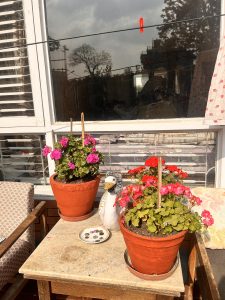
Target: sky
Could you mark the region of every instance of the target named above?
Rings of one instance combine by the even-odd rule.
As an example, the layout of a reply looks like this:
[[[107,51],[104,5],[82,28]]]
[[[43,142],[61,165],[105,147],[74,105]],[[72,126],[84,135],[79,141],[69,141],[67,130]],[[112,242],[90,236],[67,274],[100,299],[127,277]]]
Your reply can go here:
[[[54,39],[93,33],[127,28],[138,27],[140,17],[144,18],[144,25],[158,24],[162,22],[161,14],[164,0],[73,0],[46,0],[48,33]],[[110,53],[112,58],[112,69],[115,69],[127,66],[140,64],[140,54],[146,50],[147,46],[151,47],[153,39],[157,38],[157,28],[145,29],[144,34],[138,31],[134,31],[105,35],[94,37],[76,39],[68,41],[61,42],[61,45],[66,45],[69,50],[67,54],[68,59],[71,51],[84,43],[89,44],[100,51],[104,50]],[[82,69],[76,68],[77,75],[84,75]],[[68,64],[70,70],[74,69]]]

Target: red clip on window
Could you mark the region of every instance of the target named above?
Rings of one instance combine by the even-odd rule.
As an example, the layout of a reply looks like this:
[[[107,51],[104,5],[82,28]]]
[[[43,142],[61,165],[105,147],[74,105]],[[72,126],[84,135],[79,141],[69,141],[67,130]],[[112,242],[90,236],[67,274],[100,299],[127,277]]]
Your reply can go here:
[[[144,27],[143,29],[144,23],[144,19],[142,17],[139,19],[140,31],[140,32],[144,32]]]

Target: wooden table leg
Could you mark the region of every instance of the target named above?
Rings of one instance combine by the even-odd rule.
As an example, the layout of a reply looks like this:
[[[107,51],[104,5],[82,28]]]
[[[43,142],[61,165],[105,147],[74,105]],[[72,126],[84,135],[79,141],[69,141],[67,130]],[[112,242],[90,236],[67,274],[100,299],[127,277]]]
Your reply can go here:
[[[38,288],[39,300],[51,300],[51,298],[50,283],[48,281],[44,281],[38,280],[37,282]]]

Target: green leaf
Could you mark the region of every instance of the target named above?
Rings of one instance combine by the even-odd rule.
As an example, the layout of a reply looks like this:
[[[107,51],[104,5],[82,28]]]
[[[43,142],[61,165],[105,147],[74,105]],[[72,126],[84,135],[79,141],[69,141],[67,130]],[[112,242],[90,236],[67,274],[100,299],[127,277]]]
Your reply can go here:
[[[172,208],[174,204],[174,201],[170,201],[172,200],[168,201],[165,203],[166,208],[167,207],[168,207]]]
[[[154,221],[152,218],[149,218],[147,221],[147,226],[152,225]]]
[[[184,227],[184,225],[182,224],[177,224],[179,225],[172,227],[177,231],[182,231]]]
[[[185,221],[185,220],[184,216],[180,216],[179,219],[179,223],[184,223]]]
[[[133,226],[138,227],[139,225],[140,219],[138,218],[132,218],[132,220],[131,221]]]
[[[131,219],[131,215],[127,213],[125,216],[125,220],[126,224],[129,224],[129,222]]]
[[[183,205],[179,202],[181,201],[177,201],[174,203],[174,207],[182,207]]]
[[[136,207],[138,210],[142,208],[142,204],[140,203],[139,204],[138,203]]]
[[[196,231],[196,229],[194,225],[192,224],[189,225],[189,230],[192,232]]]
[[[178,217],[176,215],[172,215],[171,217],[167,219],[167,223],[173,225],[171,226],[176,226],[178,222]]]
[[[163,224],[163,219],[160,218],[155,221],[156,224],[161,226],[162,228]]]
[[[138,211],[137,214],[139,218],[142,218],[148,214],[149,210],[150,209],[146,209],[142,211]]]
[[[165,210],[167,211],[161,211],[160,214],[162,216],[169,216],[170,214],[170,210]]]
[[[163,233],[164,234],[168,234],[172,233],[173,230],[172,226],[168,226],[164,228]]]
[[[175,210],[175,214],[182,214],[183,212],[183,207],[176,207]]]
[[[152,233],[156,232],[157,229],[155,225],[153,224],[148,226],[147,225],[147,230]]]

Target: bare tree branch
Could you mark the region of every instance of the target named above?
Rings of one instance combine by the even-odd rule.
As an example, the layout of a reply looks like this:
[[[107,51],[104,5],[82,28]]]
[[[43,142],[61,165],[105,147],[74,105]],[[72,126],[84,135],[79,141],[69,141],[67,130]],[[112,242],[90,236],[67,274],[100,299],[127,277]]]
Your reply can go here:
[[[84,64],[87,72],[92,76],[100,75],[99,74],[100,68],[101,66],[101,72],[103,72],[106,68],[108,69],[112,67],[111,55],[107,52],[103,50],[104,51],[97,52],[96,49],[86,43],[75,49],[73,51],[70,58],[71,58],[71,64],[72,66],[76,66],[80,64]]]

